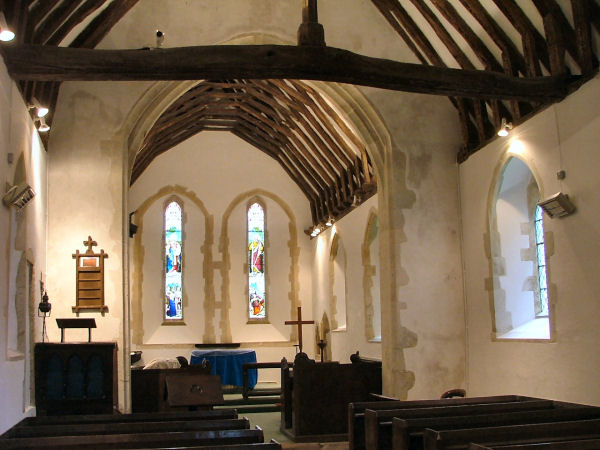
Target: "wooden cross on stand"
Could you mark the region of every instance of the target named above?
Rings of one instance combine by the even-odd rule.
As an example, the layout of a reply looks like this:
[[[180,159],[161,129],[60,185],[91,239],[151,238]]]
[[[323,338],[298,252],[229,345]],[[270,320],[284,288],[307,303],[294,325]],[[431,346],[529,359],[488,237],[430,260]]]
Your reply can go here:
[[[289,321],[285,321],[286,326],[287,325],[297,325],[298,327],[298,336],[299,350],[301,353],[303,348],[302,339],[302,325],[305,324],[314,324],[314,320],[306,321],[302,321],[301,308],[302,307],[298,306],[297,311],[298,311],[297,316],[297,320],[295,321],[291,320]]]

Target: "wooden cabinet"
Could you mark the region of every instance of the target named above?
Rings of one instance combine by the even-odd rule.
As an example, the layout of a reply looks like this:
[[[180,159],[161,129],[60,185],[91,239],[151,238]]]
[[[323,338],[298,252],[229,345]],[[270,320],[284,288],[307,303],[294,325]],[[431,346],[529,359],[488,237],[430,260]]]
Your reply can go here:
[[[34,348],[35,394],[37,415],[76,414],[103,414],[112,413],[116,410],[118,402],[117,373],[117,344],[113,342],[105,343],[37,343]]]

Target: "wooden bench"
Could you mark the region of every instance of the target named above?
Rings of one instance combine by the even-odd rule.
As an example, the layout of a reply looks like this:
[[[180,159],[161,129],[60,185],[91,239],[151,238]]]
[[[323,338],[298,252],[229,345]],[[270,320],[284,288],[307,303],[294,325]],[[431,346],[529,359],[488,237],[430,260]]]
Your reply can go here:
[[[366,448],[368,449],[388,445],[391,449],[392,441],[392,418],[411,419],[423,419],[428,418],[435,422],[436,419],[471,416],[473,415],[507,413],[522,411],[528,411],[553,410],[556,405],[550,400],[531,400],[531,401],[496,403],[445,406],[410,409],[375,410],[367,409],[364,414],[364,428]]]
[[[289,394],[284,383],[282,386],[282,432],[295,441],[346,441],[348,437],[347,409],[349,403],[369,400],[369,393],[381,393],[381,365],[374,362],[364,363],[359,361],[349,364],[341,364],[337,362],[318,363],[310,359],[303,353],[299,353],[294,360],[291,394],[291,406],[287,404]],[[287,415],[291,412],[291,427]],[[287,382],[282,374],[282,382]]]
[[[493,447],[489,447],[484,445],[471,443],[469,445],[469,450],[549,450],[595,450],[600,449],[600,438],[596,439],[589,439],[585,438],[578,440],[557,441],[549,442],[540,442],[519,444],[507,445],[501,445]]]
[[[373,436],[370,429],[367,429],[367,448],[392,448],[396,449],[423,448],[423,434],[426,427],[437,431],[444,430],[540,423],[547,423],[596,418],[600,418],[600,408],[583,406],[579,407],[558,407],[549,409],[509,411],[502,413],[498,412],[494,413],[463,415],[430,417],[422,418],[401,418],[395,417],[391,423],[379,422],[378,435]],[[367,411],[367,424],[371,420]],[[393,441],[391,438],[393,429]]]
[[[470,443],[476,443],[488,446],[522,444],[539,442],[570,441],[584,439],[600,439],[600,419],[549,423],[531,424],[451,430],[442,430],[424,429],[424,450],[467,449]]]
[[[250,429],[250,424],[248,418],[239,419],[176,421],[153,421],[106,423],[70,424],[58,425],[45,425],[22,427],[15,427],[7,431],[2,437],[7,438],[48,437],[53,436],[78,436],[144,433],[150,431],[154,433],[164,432],[222,430],[229,430]]]
[[[190,450],[194,449],[209,450],[224,450],[228,449],[243,450],[271,450],[282,449],[282,445],[275,440],[271,439],[272,440],[268,443],[236,444],[230,445],[204,446],[195,446],[177,447],[177,449],[171,449],[174,450]]]
[[[89,449],[126,448],[174,448],[206,446],[212,446],[220,448],[224,445],[232,445],[260,443],[264,442],[263,430],[257,427],[253,429],[196,431],[184,431],[156,432],[98,435],[59,436],[20,438],[6,438],[0,440],[0,448],[6,449],[31,448]]]
[[[406,401],[398,400],[393,401],[385,400],[381,401],[355,402],[351,402],[348,407],[348,430],[349,448],[357,450],[365,448],[365,439],[364,418],[366,409],[379,410],[406,409],[440,407],[458,405],[470,405],[496,403],[521,402],[536,400],[541,400],[536,398],[511,395],[462,398],[415,400]]]
[[[234,419],[238,418],[237,409],[225,409],[155,413],[108,414],[52,416],[47,416],[27,417],[15,425],[15,427],[34,427],[47,425],[83,424],[104,423],[122,423],[152,421],[174,421],[213,420]]]

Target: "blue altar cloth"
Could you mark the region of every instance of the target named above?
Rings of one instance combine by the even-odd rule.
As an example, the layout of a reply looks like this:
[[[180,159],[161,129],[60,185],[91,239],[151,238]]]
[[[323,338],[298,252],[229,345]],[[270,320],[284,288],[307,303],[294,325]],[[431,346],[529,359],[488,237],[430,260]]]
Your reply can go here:
[[[255,350],[194,350],[191,355],[190,364],[201,364],[204,359],[208,360],[211,365],[211,374],[216,375],[220,375],[222,385],[243,386],[243,363],[257,362]],[[248,372],[248,388],[253,389],[257,383],[258,373],[257,369],[250,369]]]

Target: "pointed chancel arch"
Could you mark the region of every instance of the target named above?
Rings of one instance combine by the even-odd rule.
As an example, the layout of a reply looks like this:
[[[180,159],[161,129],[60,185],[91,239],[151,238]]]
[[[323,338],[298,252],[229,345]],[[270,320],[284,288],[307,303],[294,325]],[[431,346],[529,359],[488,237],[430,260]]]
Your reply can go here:
[[[321,101],[314,100],[317,107],[312,111],[320,115],[327,109],[336,130],[342,127],[355,137],[349,139],[357,157],[352,159],[354,173],[345,172],[348,184],[344,185],[344,180],[338,167],[337,175],[329,170],[342,162],[334,149],[329,156],[321,155],[306,166],[298,159],[288,168],[299,176],[295,178],[306,187],[306,183],[317,181],[315,189],[307,190],[314,222],[325,218],[331,207],[338,208],[340,214],[345,214],[374,192],[370,189],[376,181],[380,194],[378,208],[380,212],[381,282],[383,360],[388,361],[383,370],[384,393],[405,399],[414,382],[414,375],[406,369],[404,349],[414,345],[416,338],[412,331],[401,325],[401,315],[405,305],[398,298],[398,288],[405,276],[399,245],[403,240],[404,219],[400,209],[412,207],[415,195],[407,188],[405,178],[406,156],[400,148],[394,148],[389,131],[378,112],[357,87],[344,84],[303,81],[304,85],[312,89],[305,92],[317,92]],[[123,142],[129,164],[123,188],[126,196],[128,186],[131,182],[135,161],[140,158],[148,135],[168,108],[189,91],[199,85],[200,81],[159,82],[152,85],[138,101],[123,123],[123,127],[115,138]],[[307,158],[314,157],[310,142],[330,139],[321,131],[313,136],[315,130],[305,115],[296,111],[283,121],[281,115],[262,111],[258,119],[271,121],[279,126],[251,127],[270,139],[284,139],[280,127],[296,126],[292,135],[286,138],[297,149],[310,149],[302,154]],[[242,36],[244,44],[281,43],[270,36],[258,34]],[[296,95],[287,94],[289,83],[281,81],[287,86],[278,86],[287,102],[298,103]],[[235,96],[236,86],[220,86],[233,92],[223,91],[223,98]],[[306,138],[306,147],[298,147],[302,141],[296,136],[300,131]],[[329,178],[334,183],[328,189],[322,189],[323,181]],[[124,289],[125,311],[128,311],[129,291]],[[266,93],[271,89],[269,83],[260,83]],[[245,106],[246,117],[254,117]],[[369,158],[370,163],[364,164],[365,156]],[[250,142],[257,147],[256,138]],[[298,122],[303,115],[306,121]],[[128,220],[124,212],[124,224]]]

